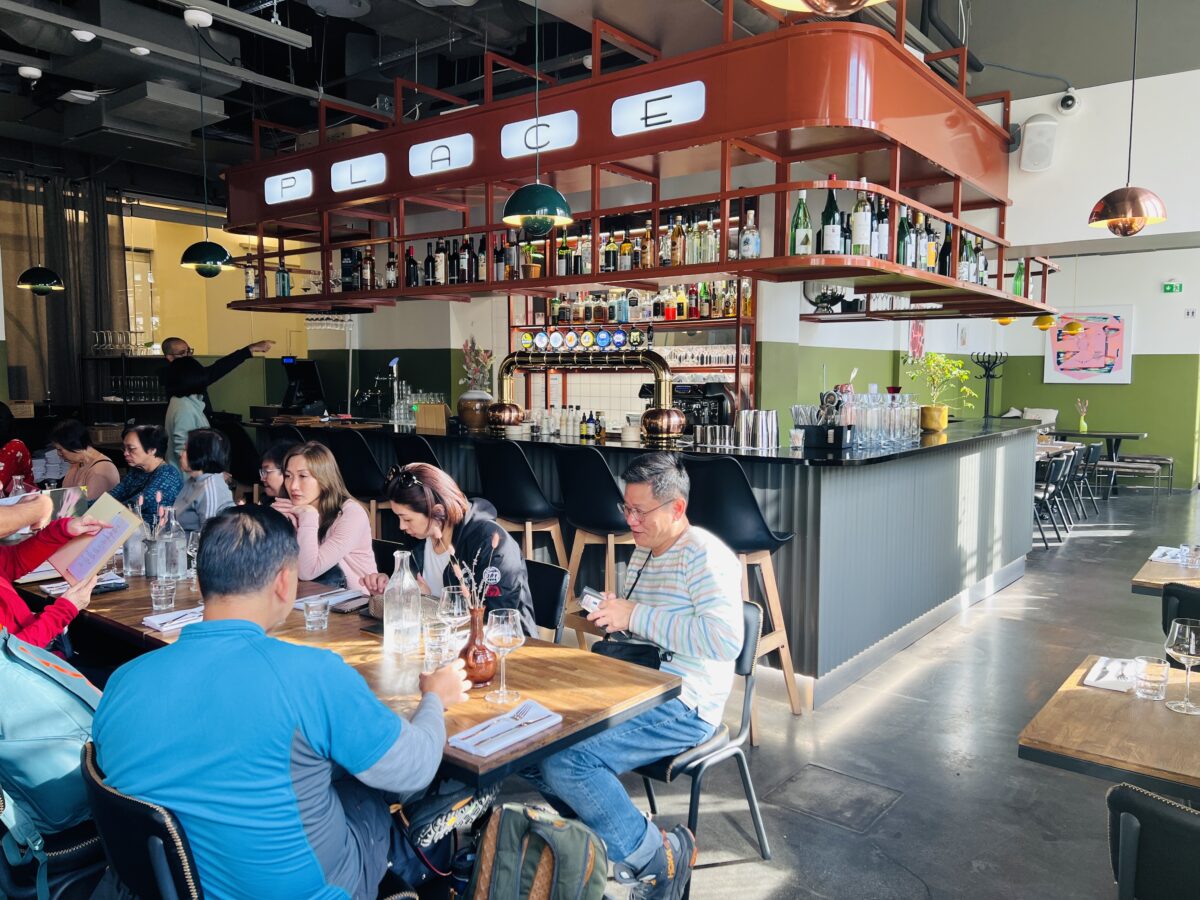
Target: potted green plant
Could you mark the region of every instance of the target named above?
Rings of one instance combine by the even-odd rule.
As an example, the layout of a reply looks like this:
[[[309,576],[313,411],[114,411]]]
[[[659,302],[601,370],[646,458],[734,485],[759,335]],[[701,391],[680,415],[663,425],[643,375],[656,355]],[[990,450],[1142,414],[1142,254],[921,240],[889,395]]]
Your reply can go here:
[[[467,389],[460,397],[457,404],[458,417],[461,423],[471,431],[484,431],[487,427],[487,410],[493,399],[490,391],[492,372],[491,365],[494,355],[492,351],[479,348],[473,335],[463,345],[465,377],[459,379],[459,385],[467,385]]]
[[[906,357],[906,363],[909,367],[905,373],[914,381],[924,380],[928,388],[931,402],[921,407],[921,429],[926,432],[941,432],[947,427],[950,408],[974,408],[971,399],[979,395],[967,385],[972,375],[961,360],[937,352],[927,352],[919,357]]]

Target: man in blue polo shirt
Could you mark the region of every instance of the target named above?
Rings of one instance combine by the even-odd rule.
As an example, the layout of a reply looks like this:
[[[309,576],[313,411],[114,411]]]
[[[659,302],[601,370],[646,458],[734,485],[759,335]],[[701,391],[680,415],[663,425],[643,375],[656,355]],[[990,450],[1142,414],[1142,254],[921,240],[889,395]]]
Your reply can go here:
[[[193,850],[205,896],[212,898],[374,898],[398,836],[388,809],[388,801],[424,789],[436,774],[445,741],[443,707],[465,700],[469,686],[459,661],[421,679],[423,697],[410,722],[399,717],[374,696],[361,676],[331,651],[282,642],[266,635],[291,612],[296,597],[298,548],[294,530],[278,512],[250,505],[228,509],[205,523],[197,563],[199,586],[205,601],[204,621],[185,627],[176,643],[121,666],[109,682],[92,727],[100,766],[109,784],[120,791],[171,809],[179,818]]]

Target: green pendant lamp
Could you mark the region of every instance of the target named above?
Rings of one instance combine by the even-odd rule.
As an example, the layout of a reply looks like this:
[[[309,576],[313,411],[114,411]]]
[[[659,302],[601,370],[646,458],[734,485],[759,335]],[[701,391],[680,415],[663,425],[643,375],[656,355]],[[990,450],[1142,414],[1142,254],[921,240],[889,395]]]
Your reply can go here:
[[[37,296],[45,296],[51,293],[64,291],[65,287],[59,275],[53,270],[43,265],[34,265],[23,271],[19,276],[17,282],[18,288],[30,290]],[[40,228],[40,219],[35,218],[37,241],[37,249],[39,254],[43,251]]]
[[[544,237],[554,228],[566,227],[574,221],[568,204],[564,196],[552,186],[540,182],[540,149],[535,149],[535,182],[523,185],[510,195],[504,206],[502,221],[506,224],[524,229],[529,236],[537,238]],[[539,3],[535,0],[535,121],[540,121],[540,48]]]
[[[181,267],[195,270],[201,277],[212,278],[224,271],[235,270],[229,251],[218,243],[209,240],[206,141],[203,105],[204,93],[203,66],[200,45],[200,25],[195,25],[200,85],[199,92],[201,142],[202,146],[202,178],[204,194],[204,219],[205,239],[190,245],[184,250],[180,260]]]

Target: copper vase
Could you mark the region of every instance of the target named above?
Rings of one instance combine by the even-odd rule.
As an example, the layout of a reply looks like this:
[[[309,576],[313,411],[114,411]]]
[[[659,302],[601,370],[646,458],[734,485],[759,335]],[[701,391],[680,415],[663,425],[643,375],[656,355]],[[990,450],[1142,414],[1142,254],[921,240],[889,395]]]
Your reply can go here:
[[[470,609],[470,630],[468,639],[459,657],[465,661],[465,672],[474,687],[481,687],[490,684],[496,672],[498,660],[496,654],[486,646],[483,635],[485,608],[479,607]]]

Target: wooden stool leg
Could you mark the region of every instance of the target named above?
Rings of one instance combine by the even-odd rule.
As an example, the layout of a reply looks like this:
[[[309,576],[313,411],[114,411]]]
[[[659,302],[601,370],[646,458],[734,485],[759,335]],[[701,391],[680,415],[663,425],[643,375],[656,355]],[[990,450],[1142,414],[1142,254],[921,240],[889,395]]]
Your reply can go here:
[[[576,532],[568,565],[569,578],[568,585],[568,601],[576,597],[576,583],[585,543],[585,535],[581,532]]]
[[[523,524],[523,554],[526,559],[533,559],[533,522],[527,519]]]
[[[748,558],[746,554],[737,554],[742,569],[741,586],[742,602],[750,602],[749,587],[749,575]],[[756,695],[752,700],[749,738],[751,746],[759,746],[758,706]]]
[[[609,533],[606,537],[605,584],[604,588],[606,592],[616,592],[615,559],[615,535]]]
[[[772,560],[769,552],[761,551],[754,560],[759,566],[763,581],[771,630],[781,632],[783,642],[779,649],[782,669],[791,708],[794,715],[800,715],[803,710],[803,703],[796,680],[790,649],[790,641],[788,637]]]
[[[380,526],[378,505],[376,499],[370,500],[369,513],[371,523],[372,539],[378,539],[380,532]]]
[[[557,563],[560,567],[567,568],[569,564],[567,553],[565,547],[561,525],[557,521],[550,527],[550,533],[553,543],[554,550],[557,558]]]

